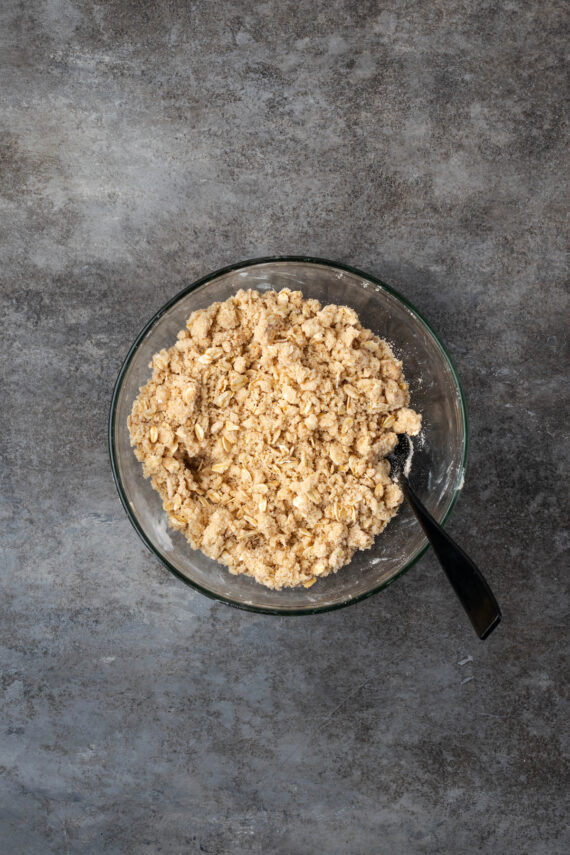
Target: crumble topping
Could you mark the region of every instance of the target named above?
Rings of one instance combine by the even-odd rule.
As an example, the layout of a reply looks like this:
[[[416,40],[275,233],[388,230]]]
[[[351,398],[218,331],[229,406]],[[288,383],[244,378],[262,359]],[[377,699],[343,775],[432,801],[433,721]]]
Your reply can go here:
[[[422,417],[409,408],[409,394],[401,366],[388,344],[360,325],[356,312],[346,306],[322,305],[315,299],[303,299],[302,292],[285,289],[279,292],[240,291],[229,299],[193,313],[172,347],[153,355],[151,379],[140,390],[128,420],[131,442],[145,474],[160,495],[171,526],[183,532],[192,546],[227,566],[231,574],[246,573],[271,589],[311,584],[348,563],[357,549],[368,549],[404,500],[399,486],[391,481],[387,456],[397,444],[397,433],[418,434]]]

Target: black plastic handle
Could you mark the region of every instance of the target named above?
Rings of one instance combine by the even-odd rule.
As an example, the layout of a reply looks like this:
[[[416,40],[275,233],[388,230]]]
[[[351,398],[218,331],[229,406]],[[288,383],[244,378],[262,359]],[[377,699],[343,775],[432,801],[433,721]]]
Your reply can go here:
[[[502,614],[496,599],[484,577],[473,562],[434,519],[416,495],[403,476],[399,482],[405,497],[414,512],[440,563],[480,639],[485,640],[500,622]]]

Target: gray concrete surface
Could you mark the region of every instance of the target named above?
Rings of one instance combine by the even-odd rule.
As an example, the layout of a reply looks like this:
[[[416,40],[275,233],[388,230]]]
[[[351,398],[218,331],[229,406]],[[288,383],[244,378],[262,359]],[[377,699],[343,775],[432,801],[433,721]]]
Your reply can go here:
[[[567,385],[564,187],[565,151],[564,74],[567,10],[563,2],[341,2],[135,2],[131,0],[3,0],[1,84],[2,512],[0,758],[0,851],[6,855],[180,853],[310,855],[414,855],[418,853],[564,855],[570,844],[565,824],[567,515]],[[472,437],[469,477],[449,527],[485,570],[504,608],[504,624],[485,644],[477,641],[431,555],[385,593],[343,611],[310,618],[256,616],[213,603],[181,585],[146,552],[123,512],[113,484],[106,449],[106,418],[115,375],[136,332],[160,305],[193,278],[239,259],[273,253],[309,253],[348,262],[381,276],[408,296],[432,321],[456,360],[470,406]]]

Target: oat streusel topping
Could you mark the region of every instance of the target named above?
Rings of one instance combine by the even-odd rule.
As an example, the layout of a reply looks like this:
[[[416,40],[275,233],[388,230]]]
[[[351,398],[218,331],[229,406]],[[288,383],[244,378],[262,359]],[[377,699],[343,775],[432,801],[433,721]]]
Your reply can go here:
[[[386,456],[396,446],[398,433],[418,434],[422,417],[408,407],[409,394],[401,366],[387,343],[362,327],[353,309],[303,298],[301,291],[240,291],[226,301],[192,313],[174,346],[153,356],[151,379],[140,391],[128,421],[132,445],[145,473],[161,496],[171,527],[182,531],[192,546],[227,566],[231,574],[246,573],[270,588],[308,586],[349,562],[356,549],[368,549],[399,508],[403,498],[400,488],[391,481]]]

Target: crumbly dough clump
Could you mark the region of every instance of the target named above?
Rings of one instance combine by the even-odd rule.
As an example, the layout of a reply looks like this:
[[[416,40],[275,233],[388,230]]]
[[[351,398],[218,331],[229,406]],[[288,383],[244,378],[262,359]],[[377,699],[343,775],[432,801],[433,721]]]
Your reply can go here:
[[[368,549],[403,501],[402,491],[390,478],[390,466],[385,457],[395,448],[398,433],[418,434],[422,418],[408,407],[409,394],[401,366],[387,343],[362,327],[353,309],[302,298],[302,292],[285,289],[279,292],[240,291],[228,300],[192,314],[174,346],[153,356],[150,382],[141,388],[128,421],[132,445],[147,477],[160,494],[171,526],[183,532],[192,546],[227,566],[232,574],[246,573],[271,589],[310,584],[347,564],[357,549]]]

